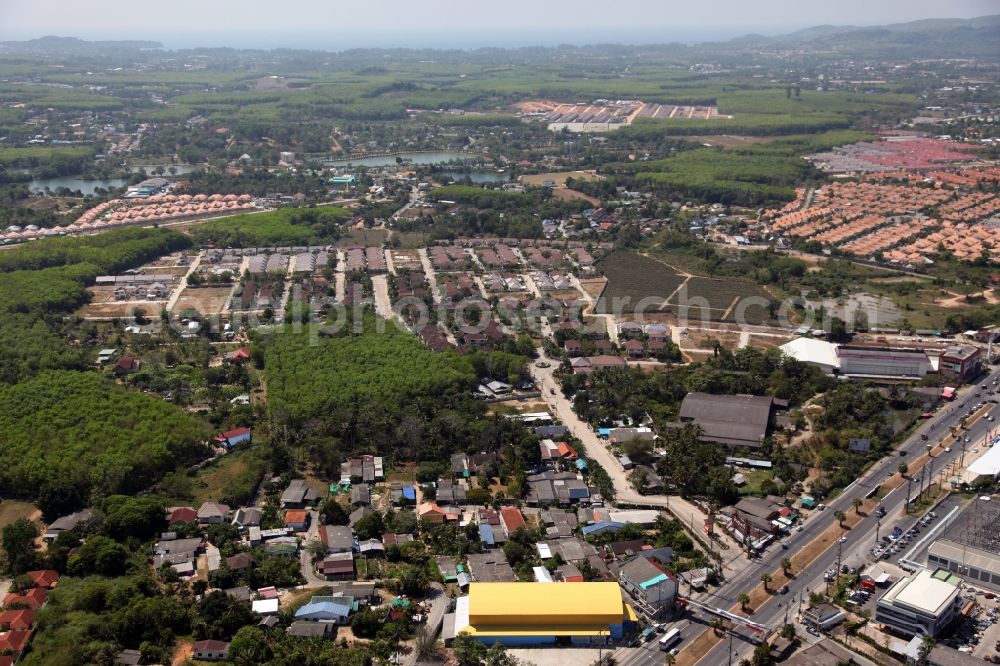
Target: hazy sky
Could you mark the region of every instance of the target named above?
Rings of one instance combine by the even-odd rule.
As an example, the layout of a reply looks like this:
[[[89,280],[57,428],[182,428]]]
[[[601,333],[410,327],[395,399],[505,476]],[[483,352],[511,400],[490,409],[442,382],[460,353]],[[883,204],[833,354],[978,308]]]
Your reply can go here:
[[[751,32],[770,34],[821,24],[871,25],[929,18],[966,18],[1000,12],[999,0],[631,0],[627,2],[604,0],[351,0],[172,0],[162,3],[138,3],[133,0],[0,0],[0,38],[20,39],[51,35],[109,39],[159,39],[169,46],[274,46],[336,48],[340,45],[358,46],[363,32],[370,46],[421,45],[473,43],[490,34],[483,44],[511,44],[606,41],[644,43],[675,40],[689,42],[730,37]]]

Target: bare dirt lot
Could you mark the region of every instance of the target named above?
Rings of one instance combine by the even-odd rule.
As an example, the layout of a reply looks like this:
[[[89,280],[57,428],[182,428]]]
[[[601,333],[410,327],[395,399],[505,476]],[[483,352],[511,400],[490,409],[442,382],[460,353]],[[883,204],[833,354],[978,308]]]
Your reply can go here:
[[[422,271],[422,263],[419,254],[416,250],[392,249],[391,253],[393,265],[396,270],[403,269]]]
[[[575,190],[563,187],[558,187],[553,190],[553,197],[559,200],[568,201],[578,200],[587,202],[594,206],[600,206],[600,200],[596,198]]]
[[[531,186],[543,186],[546,181],[552,181],[558,189],[564,187],[567,179],[572,178],[576,180],[589,181],[601,180],[601,177],[590,171],[572,171],[568,172],[554,172],[526,175],[519,176],[519,182],[524,185]]]
[[[600,296],[607,284],[607,279],[603,277],[598,278],[581,279],[579,283],[588,296],[596,300]]]
[[[770,336],[760,336],[751,334],[749,337],[749,346],[754,348],[763,350],[769,348],[783,345],[795,338],[790,336],[786,338]]]
[[[726,148],[742,146],[752,144],[762,144],[772,142],[775,137],[755,137],[728,135],[710,135],[706,136],[696,136],[686,137],[691,141]]]
[[[115,286],[94,286],[89,289],[92,295],[91,302],[79,308],[75,314],[84,318],[95,319],[131,316],[135,308],[142,308],[148,316],[155,316],[166,303],[166,299],[147,300],[143,299],[116,300],[114,296]]]
[[[713,330],[699,330],[691,329],[688,343],[692,348],[699,349],[712,348],[712,340],[717,340],[723,348],[734,350],[737,348],[739,342],[740,334],[732,332],[725,332]]]
[[[187,288],[182,292],[173,309],[174,312],[180,312],[186,309],[193,309],[204,315],[208,315],[221,313],[231,290],[231,286],[221,287],[201,287],[193,289]]]

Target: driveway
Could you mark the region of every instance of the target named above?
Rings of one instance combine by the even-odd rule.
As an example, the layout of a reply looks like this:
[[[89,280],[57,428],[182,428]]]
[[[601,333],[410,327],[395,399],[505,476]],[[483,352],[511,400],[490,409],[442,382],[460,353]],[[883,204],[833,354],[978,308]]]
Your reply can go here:
[[[375,303],[375,307],[377,314],[385,319],[392,319],[393,315],[392,306],[389,293],[387,276],[383,274],[371,276]]]
[[[428,254],[426,248],[419,248],[418,255],[431,291],[433,302],[437,305],[442,304],[442,297],[440,288],[436,280],[436,273]],[[452,332],[447,327],[443,326],[439,322],[438,329],[442,331],[449,343],[457,347],[458,343]]]
[[[300,551],[300,555],[301,573],[306,582],[306,585],[327,585],[328,581],[314,573],[311,556],[308,550],[308,545],[314,540],[319,540],[319,535],[320,519],[318,511],[312,510],[310,513],[310,526],[306,533],[303,534],[303,542]]]
[[[438,637],[441,631],[444,616],[447,612],[450,600],[439,583],[432,583],[429,588],[424,601],[430,606],[426,627],[429,637]],[[415,666],[418,660],[418,656],[415,650],[411,649],[401,662],[402,666]]]

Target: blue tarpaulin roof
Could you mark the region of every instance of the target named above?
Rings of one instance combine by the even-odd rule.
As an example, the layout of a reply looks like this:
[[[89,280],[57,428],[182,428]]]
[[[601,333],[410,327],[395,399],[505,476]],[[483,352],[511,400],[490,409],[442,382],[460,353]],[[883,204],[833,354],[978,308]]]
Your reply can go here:
[[[647,589],[667,579],[666,574],[660,574],[655,577],[639,584],[642,589]]]
[[[577,459],[576,462],[576,466],[580,471],[588,469],[586,461],[583,459]]]
[[[479,524],[479,532],[481,541],[490,546],[495,545],[495,541],[491,527],[487,524]]]
[[[328,614],[345,617],[351,612],[353,599],[346,598],[343,602],[336,602],[330,601],[316,602],[307,604],[296,611],[295,617],[302,617],[318,613],[321,614]]]
[[[414,487],[410,486],[402,486],[402,496],[407,499],[415,501],[416,497],[415,491]]]
[[[600,437],[608,437],[610,436],[611,428],[598,428],[597,432]]]
[[[613,521],[608,521],[606,520],[583,526],[580,530],[585,537],[591,534],[597,534],[606,531],[616,531],[624,527],[624,523]]]

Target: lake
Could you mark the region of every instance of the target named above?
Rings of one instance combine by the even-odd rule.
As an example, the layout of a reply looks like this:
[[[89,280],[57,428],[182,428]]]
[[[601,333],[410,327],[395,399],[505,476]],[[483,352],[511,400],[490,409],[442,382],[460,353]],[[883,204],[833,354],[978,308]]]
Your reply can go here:
[[[359,166],[370,167],[378,167],[395,165],[397,157],[412,164],[435,164],[472,159],[474,156],[468,153],[443,151],[439,152],[417,153],[401,153],[397,155],[380,156],[354,160],[340,160],[325,162],[325,165],[333,167]]]
[[[114,187],[120,187],[126,184],[127,180],[119,178],[90,180],[71,177],[59,177],[53,178],[31,180],[28,185],[31,192],[43,193],[47,186],[51,191],[64,186],[72,191],[80,190],[85,195],[93,194],[97,187],[108,189]]]

